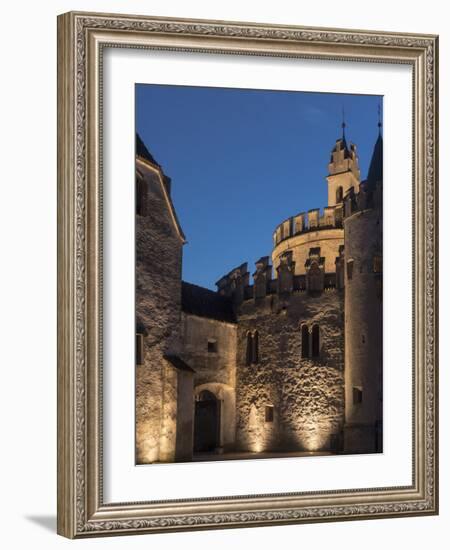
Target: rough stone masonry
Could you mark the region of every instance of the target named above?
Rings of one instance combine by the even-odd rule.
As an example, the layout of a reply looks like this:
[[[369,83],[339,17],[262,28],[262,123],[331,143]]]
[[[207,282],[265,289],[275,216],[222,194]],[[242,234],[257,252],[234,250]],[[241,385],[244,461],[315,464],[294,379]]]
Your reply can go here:
[[[382,139],[380,130],[366,180],[361,181],[356,145],[348,145],[344,132],[332,149],[327,178],[328,204],[321,214],[319,209],[302,212],[284,221],[274,230],[271,262],[269,256],[258,259],[251,279],[247,263],[241,264],[217,281],[217,292],[181,281],[182,250],[185,239],[171,197],[171,182],[137,135],[136,158],[136,460],[138,464],[242,457],[277,456],[292,452],[367,453],[382,451]]]

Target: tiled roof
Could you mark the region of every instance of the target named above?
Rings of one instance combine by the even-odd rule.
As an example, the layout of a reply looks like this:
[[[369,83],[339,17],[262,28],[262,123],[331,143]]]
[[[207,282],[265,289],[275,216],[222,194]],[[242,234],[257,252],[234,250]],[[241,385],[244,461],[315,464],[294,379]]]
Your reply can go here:
[[[231,299],[206,288],[182,281],[182,310],[186,313],[225,322],[236,323],[236,318],[233,309]]]
[[[190,367],[186,362],[182,360],[179,356],[175,355],[166,354],[165,356],[164,354],[164,359],[165,359],[171,363],[176,369],[184,371],[189,372],[195,373],[195,370]]]

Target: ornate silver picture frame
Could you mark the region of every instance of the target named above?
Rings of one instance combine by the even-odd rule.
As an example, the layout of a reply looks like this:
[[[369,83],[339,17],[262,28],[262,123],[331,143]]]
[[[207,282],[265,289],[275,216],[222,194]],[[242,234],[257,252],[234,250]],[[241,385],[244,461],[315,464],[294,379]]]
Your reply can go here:
[[[437,202],[438,106],[438,36],[230,22],[71,12],[58,17],[58,533],[68,538],[158,532],[425,515],[438,514],[438,344],[437,276],[438,230]],[[310,491],[289,490],[275,493],[264,489],[248,494],[155,498],[150,488],[147,499],[112,501],[105,499],[106,483],[104,465],[108,458],[104,443],[105,410],[103,385],[105,372],[103,346],[104,311],[103,210],[104,173],[103,132],[104,53],[108,49],[178,52],[192,52],[205,56],[211,55],[246,56],[250,60],[256,58],[326,60],[339,63],[404,65],[412,69],[412,136],[410,197],[412,204],[411,236],[412,266],[412,330],[411,347],[407,352],[412,359],[411,392],[412,396],[410,474],[411,483],[405,485],[328,488]]]

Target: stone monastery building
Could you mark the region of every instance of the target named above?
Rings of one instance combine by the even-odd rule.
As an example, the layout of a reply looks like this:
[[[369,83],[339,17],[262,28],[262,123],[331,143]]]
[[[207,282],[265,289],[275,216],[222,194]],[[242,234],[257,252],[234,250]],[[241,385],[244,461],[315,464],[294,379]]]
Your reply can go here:
[[[181,281],[182,251],[185,238],[171,199],[171,182],[137,135],[136,160],[136,463],[201,460],[223,453],[247,453],[251,457],[297,452],[367,453],[382,452],[382,139],[380,130],[366,180],[361,181],[356,146],[347,144],[344,131],[332,149],[327,175],[328,205],[284,220],[274,229],[272,254],[257,260],[252,275],[244,262],[217,281],[217,292]]]

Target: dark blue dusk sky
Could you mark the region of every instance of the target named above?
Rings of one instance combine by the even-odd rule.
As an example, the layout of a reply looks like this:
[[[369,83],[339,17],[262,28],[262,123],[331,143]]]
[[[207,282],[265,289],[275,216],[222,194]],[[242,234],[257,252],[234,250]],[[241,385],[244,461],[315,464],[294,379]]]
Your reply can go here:
[[[379,96],[173,86],[136,84],[136,129],[152,155],[172,180],[172,198],[187,241],[183,251],[183,280],[216,290],[215,282],[233,268],[248,261],[250,273],[254,272],[254,262],[262,256],[271,254],[273,229],[287,217],[314,208],[323,208],[327,203],[326,175],[331,149],[341,135],[342,108],[345,112],[347,141],[357,144],[362,180],[366,177],[371,155],[378,133],[378,114]]]

